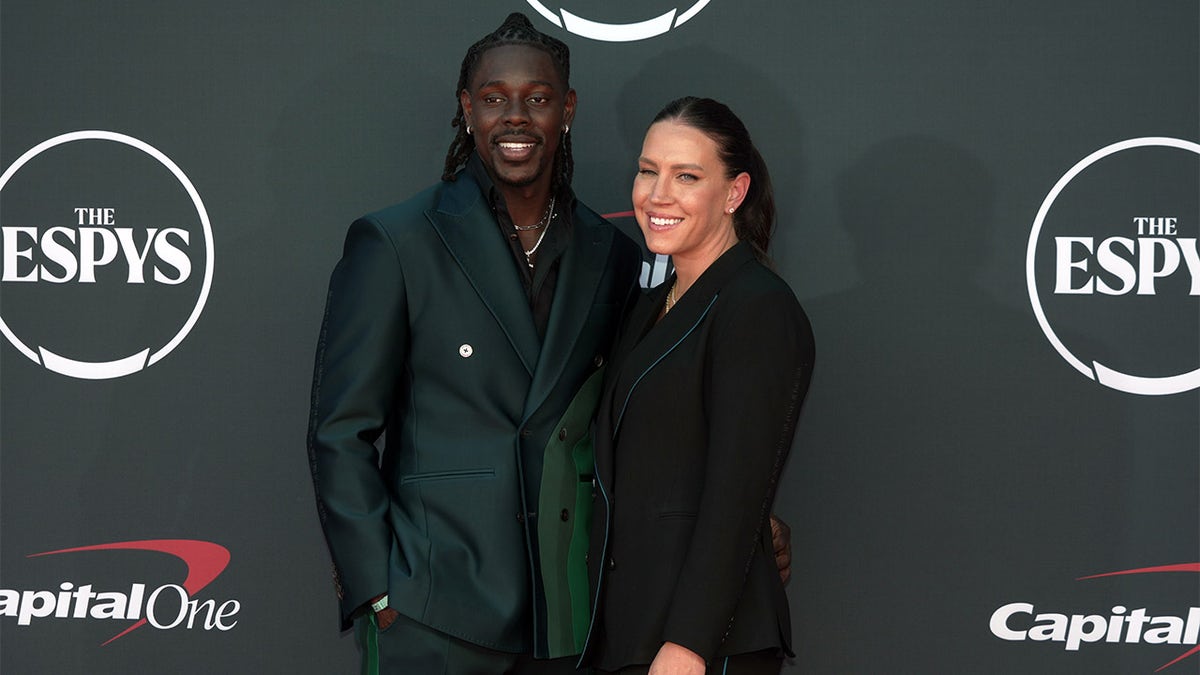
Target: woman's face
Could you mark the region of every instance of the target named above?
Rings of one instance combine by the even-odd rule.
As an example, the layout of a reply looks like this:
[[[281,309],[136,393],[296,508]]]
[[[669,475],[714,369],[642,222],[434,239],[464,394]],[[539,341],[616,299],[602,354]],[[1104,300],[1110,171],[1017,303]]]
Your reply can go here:
[[[664,120],[651,125],[646,134],[631,195],[636,217],[651,252],[672,256],[677,268],[682,264],[698,264],[700,271],[737,242],[730,209],[740,206],[750,182],[748,174],[742,173],[732,179],[726,177],[726,167],[719,157],[716,143],[701,131],[674,120]]]

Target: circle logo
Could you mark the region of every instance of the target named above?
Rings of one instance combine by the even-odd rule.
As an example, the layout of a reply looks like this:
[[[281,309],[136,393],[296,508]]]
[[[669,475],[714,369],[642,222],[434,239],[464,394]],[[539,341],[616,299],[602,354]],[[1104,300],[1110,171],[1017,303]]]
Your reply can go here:
[[[1027,246],[1026,278],[1031,307],[1044,334],[1057,353],[1081,374],[1111,389],[1138,395],[1170,395],[1200,388],[1200,261],[1197,245],[1200,202],[1195,185],[1200,184],[1200,144],[1168,137],[1145,137],[1118,142],[1091,153],[1068,170],[1047,194],[1035,218]]]
[[[696,0],[682,9],[675,7],[650,18],[638,18],[633,20],[611,19],[602,20],[595,15],[585,18],[560,6],[557,13],[539,0],[527,0],[528,4],[541,15],[556,26],[579,36],[599,41],[614,42],[629,42],[653,38],[685,23],[702,10],[712,0]],[[639,3],[639,17],[644,17],[648,13],[645,8],[646,3]],[[599,10],[589,8],[589,14]]]
[[[0,294],[0,331],[21,354],[50,371],[81,379],[112,379],[135,373],[165,358],[185,339],[200,317],[211,287],[214,265],[212,228],[204,204],[191,181],[169,157],[143,141],[110,131],[90,130],[62,134],[38,144],[19,157],[0,177]]]

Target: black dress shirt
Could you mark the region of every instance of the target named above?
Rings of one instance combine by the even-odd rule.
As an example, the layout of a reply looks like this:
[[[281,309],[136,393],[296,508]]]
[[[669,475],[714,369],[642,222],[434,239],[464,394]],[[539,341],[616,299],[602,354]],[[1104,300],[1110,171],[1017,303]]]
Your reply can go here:
[[[544,340],[558,278],[561,260],[571,240],[570,236],[573,225],[571,221],[575,198],[573,193],[568,187],[555,196],[554,213],[545,227],[544,237],[537,249],[532,268],[529,265],[503,196],[497,188],[477,155],[472,155],[466,167],[483,191],[504,237],[508,242],[525,289],[526,295],[539,337]]]

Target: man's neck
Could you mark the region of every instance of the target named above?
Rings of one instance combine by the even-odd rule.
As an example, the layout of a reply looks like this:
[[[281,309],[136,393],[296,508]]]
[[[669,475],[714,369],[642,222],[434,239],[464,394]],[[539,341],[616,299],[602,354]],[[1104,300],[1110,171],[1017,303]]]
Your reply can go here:
[[[492,180],[497,190],[502,196],[510,216],[514,224],[520,226],[527,226],[535,223],[544,216],[550,198],[549,179],[539,179],[536,183],[526,186],[511,186]]]

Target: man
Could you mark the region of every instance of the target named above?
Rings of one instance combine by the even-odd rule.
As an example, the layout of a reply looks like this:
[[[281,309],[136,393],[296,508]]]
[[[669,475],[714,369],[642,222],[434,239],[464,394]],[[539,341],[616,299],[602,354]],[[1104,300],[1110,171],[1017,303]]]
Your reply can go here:
[[[512,14],[499,28],[470,47],[461,66],[456,136],[448,153],[442,182],[398,205],[363,217],[352,225],[332,280],[316,358],[308,448],[321,519],[334,563],[344,628],[354,623],[366,673],[571,673],[590,618],[585,562],[593,467],[587,429],[595,408],[603,362],[620,317],[633,293],[641,256],[639,246],[575,199],[570,187],[573,166],[569,133],[577,99],[569,84],[569,53],[565,44],[535,30],[524,15]],[[381,455],[374,445],[382,434],[387,441]]]
[[[390,673],[523,672],[548,665],[530,657],[566,657],[577,652],[576,624],[588,620],[583,560],[588,519],[576,513],[591,502],[591,458],[585,439],[596,396],[597,373],[635,281],[640,258],[638,246],[573,197],[569,132],[575,109],[566,44],[536,31],[524,16],[515,14],[468,50],[459,79],[458,135],[450,149],[442,182],[399,205],[356,220],[347,236],[343,257],[334,271],[316,360],[309,445],[318,505],[339,583],[344,627],[356,619],[365,665]],[[575,659],[560,658],[549,665],[571,673]],[[386,431],[381,463],[373,442]]]

